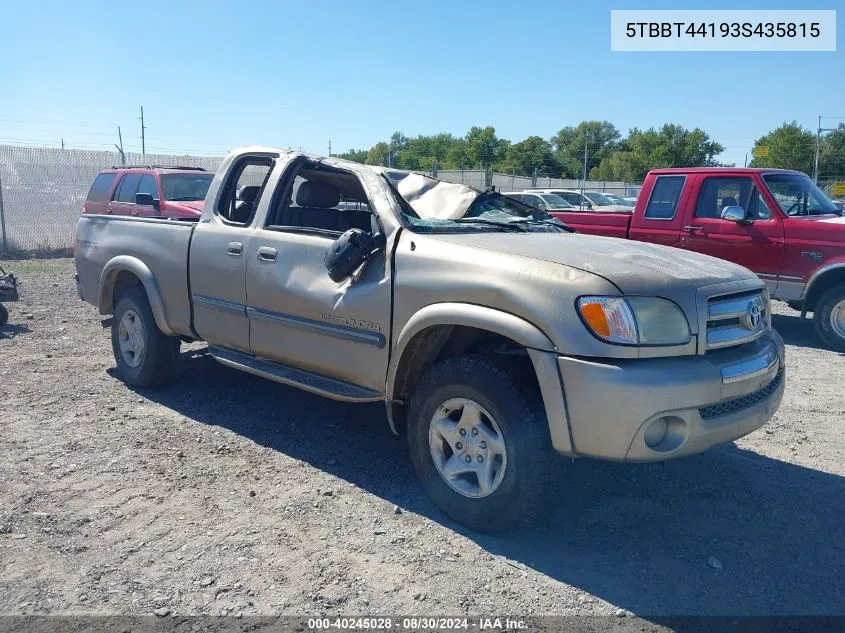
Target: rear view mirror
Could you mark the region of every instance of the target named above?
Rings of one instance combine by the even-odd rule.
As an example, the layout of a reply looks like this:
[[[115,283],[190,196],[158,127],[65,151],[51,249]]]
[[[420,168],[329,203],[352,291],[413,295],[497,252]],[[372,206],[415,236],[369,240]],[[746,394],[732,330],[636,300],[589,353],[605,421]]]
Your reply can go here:
[[[154,198],[151,194],[147,193],[136,193],[134,201],[136,205],[145,206],[152,206],[158,209],[159,207],[159,200]]]
[[[324,258],[324,263],[333,282],[340,282],[347,278],[364,263],[377,250],[385,245],[385,238],[383,234],[371,235],[359,229],[354,228],[346,231],[332,243]]]
[[[745,209],[739,206],[727,206],[722,209],[721,218],[733,222],[740,223],[744,223],[747,221]]]

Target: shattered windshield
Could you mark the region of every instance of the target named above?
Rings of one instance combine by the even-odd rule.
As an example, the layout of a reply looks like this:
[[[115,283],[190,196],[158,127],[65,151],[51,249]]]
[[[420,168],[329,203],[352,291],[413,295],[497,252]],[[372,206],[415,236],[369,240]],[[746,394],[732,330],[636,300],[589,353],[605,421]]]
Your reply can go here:
[[[572,232],[567,226],[547,213],[496,192],[482,192],[466,185],[445,182],[420,174],[383,168],[378,169],[399,199],[405,219],[412,229],[424,232],[476,232],[480,231],[561,232]]]

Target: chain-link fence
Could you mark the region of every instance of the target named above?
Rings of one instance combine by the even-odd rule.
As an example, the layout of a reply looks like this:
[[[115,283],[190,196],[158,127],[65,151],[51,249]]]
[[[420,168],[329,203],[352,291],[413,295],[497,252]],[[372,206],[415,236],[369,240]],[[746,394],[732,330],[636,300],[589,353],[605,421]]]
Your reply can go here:
[[[91,184],[99,172],[120,163],[117,152],[28,147],[0,145],[0,222],[2,230],[0,256],[18,253],[49,253],[67,251],[71,248],[76,223]],[[500,192],[534,188],[581,189],[582,181],[539,177],[535,178],[509,174],[489,173],[485,170],[441,170],[436,173],[437,178],[482,189],[492,186]],[[224,158],[220,156],[185,156],[127,153],[126,164],[176,165],[204,168],[214,172]],[[640,186],[626,183],[602,182],[585,182],[583,189],[590,191],[600,191],[625,197],[637,195]]]
[[[583,187],[583,191],[596,191],[621,197],[637,197],[641,188],[641,184],[610,181],[583,181],[575,179],[565,179],[546,177],[539,177],[535,178],[510,174],[491,173],[490,183],[498,191],[517,191],[527,189],[556,189],[580,191]]]
[[[0,255],[24,252],[60,252],[70,249],[77,220],[92,182],[99,172],[120,162],[116,152],[10,146],[0,145],[0,216],[2,232],[0,236]],[[126,153],[126,164],[153,164],[201,167],[214,171],[222,161],[222,157],[200,156],[184,156]]]

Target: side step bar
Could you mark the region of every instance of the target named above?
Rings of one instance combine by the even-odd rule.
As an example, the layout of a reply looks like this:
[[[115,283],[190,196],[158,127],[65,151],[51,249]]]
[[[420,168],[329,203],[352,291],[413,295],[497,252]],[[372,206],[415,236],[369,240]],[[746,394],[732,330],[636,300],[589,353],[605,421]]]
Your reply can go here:
[[[225,365],[335,400],[354,402],[376,402],[384,400],[384,395],[373,390],[350,383],[254,356],[249,354],[216,346],[209,345],[209,353],[216,360]]]

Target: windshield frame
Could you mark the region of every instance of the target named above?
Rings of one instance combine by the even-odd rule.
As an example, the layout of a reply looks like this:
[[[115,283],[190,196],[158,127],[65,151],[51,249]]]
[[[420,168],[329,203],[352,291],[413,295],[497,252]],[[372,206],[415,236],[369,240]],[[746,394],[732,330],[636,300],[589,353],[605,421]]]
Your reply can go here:
[[[502,231],[524,233],[538,232],[559,233],[573,233],[576,231],[554,216],[496,191],[483,191],[475,190],[478,194],[460,218],[449,219],[445,218],[422,218],[399,191],[395,184],[386,174],[382,173],[381,178],[394,198],[398,209],[398,219],[401,226],[412,233],[423,234],[462,234],[502,232]],[[482,214],[472,214],[477,205],[491,197],[505,198],[507,202],[524,210],[526,214],[512,216],[514,220],[502,220],[498,217],[486,217]],[[555,228],[532,231],[529,227],[539,227],[545,225]],[[497,220],[504,224],[513,223],[512,227],[497,226]],[[422,224],[422,222],[433,222],[433,224]],[[473,218],[480,221],[473,223]]]
[[[826,195],[808,175],[801,172],[782,171],[762,172],[760,177],[768,195],[775,204],[776,208],[787,218],[800,218],[830,216],[842,216],[841,212],[834,202]],[[831,208],[826,211],[822,205],[822,213],[811,213],[808,207],[805,213],[791,215],[787,212],[794,204],[785,208],[778,197],[770,186],[770,179],[787,179],[809,185],[805,191],[821,204],[827,203]]]
[[[167,172],[159,175],[161,185],[160,190],[161,197],[164,201],[181,202],[197,202],[205,200],[214,178],[214,174],[207,172]],[[179,179],[208,179],[208,187],[203,197],[197,200],[193,199],[187,200],[180,199],[179,197],[170,197],[167,193],[174,193],[168,191],[167,181],[172,181],[168,184],[173,188],[173,182]]]

